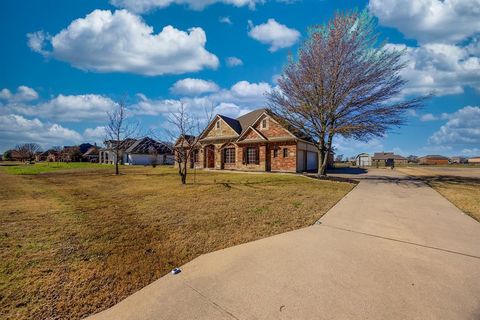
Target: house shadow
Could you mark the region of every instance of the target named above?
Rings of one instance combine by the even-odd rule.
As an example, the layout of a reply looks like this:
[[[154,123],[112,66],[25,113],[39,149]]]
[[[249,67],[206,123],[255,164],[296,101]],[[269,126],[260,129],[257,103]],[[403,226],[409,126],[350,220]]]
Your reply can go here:
[[[364,174],[368,172],[368,170],[364,168],[354,167],[347,167],[343,168],[335,168],[327,170],[327,174],[338,174],[351,175],[355,175]]]

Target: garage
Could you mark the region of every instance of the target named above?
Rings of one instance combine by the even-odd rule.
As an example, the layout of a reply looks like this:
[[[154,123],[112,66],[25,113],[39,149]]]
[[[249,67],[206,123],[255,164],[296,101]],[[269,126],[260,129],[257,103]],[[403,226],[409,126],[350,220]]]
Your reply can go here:
[[[317,152],[312,152],[308,151],[307,154],[307,171],[317,171],[318,169],[318,159]]]

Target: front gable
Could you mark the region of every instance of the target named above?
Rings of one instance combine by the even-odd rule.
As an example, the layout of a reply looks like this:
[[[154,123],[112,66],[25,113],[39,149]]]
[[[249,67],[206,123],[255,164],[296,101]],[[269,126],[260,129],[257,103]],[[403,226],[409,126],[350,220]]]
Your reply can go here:
[[[202,133],[201,139],[210,138],[228,138],[237,137],[238,133],[226,122],[219,116],[217,115],[212,121],[207,128],[203,134]]]
[[[250,126],[245,130],[243,134],[239,137],[238,142],[245,141],[266,141],[267,139],[257,130],[254,127]]]
[[[266,113],[263,113],[254,123],[252,126],[268,139],[275,138],[291,138],[296,136],[289,131],[272,117]]]

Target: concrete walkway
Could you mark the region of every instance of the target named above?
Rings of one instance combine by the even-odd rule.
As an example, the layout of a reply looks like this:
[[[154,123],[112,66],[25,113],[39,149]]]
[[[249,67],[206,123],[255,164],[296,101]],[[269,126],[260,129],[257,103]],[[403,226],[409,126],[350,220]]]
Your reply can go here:
[[[388,170],[375,170],[359,176],[360,184],[321,219],[317,225],[204,255],[184,265],[181,274],[165,276],[111,308],[92,317],[92,319],[480,319],[480,224],[466,215],[433,190],[422,183]]]

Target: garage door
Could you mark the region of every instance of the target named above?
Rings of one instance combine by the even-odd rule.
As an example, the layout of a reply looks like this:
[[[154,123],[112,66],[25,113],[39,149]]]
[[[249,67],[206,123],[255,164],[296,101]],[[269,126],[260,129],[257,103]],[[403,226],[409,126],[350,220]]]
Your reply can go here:
[[[317,165],[318,157],[316,152],[307,152],[307,171],[315,171],[318,169]]]

